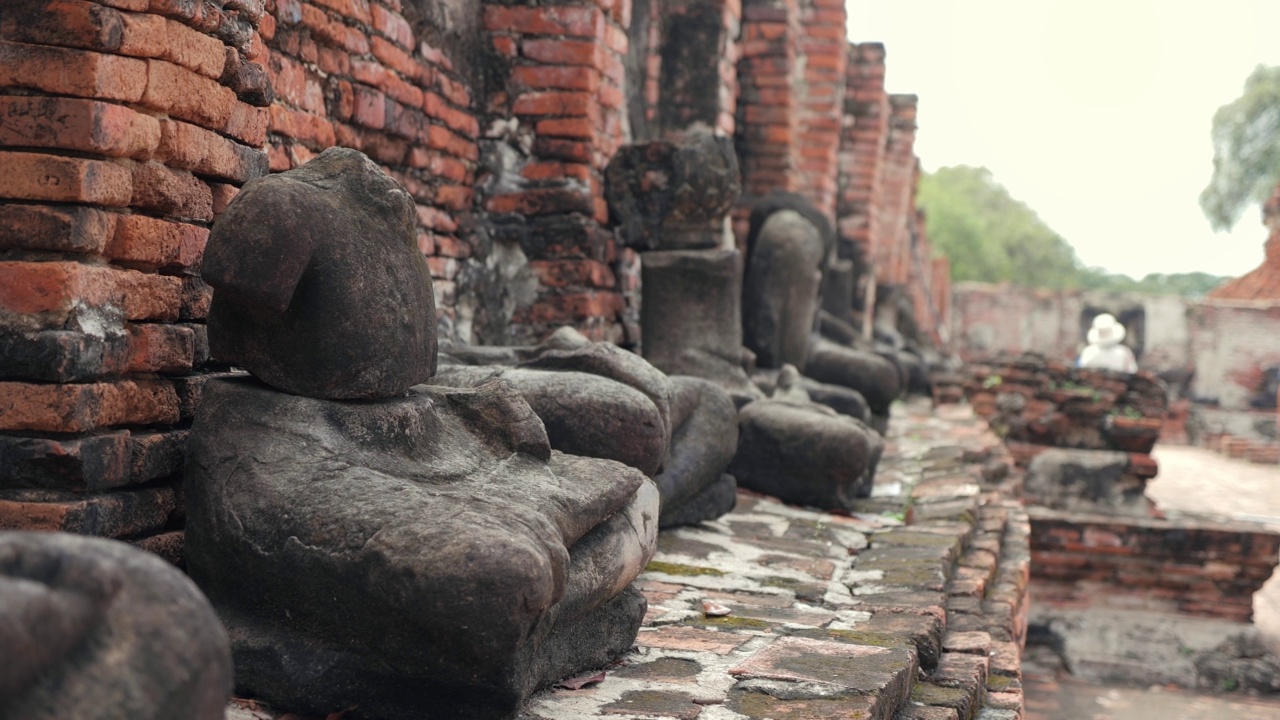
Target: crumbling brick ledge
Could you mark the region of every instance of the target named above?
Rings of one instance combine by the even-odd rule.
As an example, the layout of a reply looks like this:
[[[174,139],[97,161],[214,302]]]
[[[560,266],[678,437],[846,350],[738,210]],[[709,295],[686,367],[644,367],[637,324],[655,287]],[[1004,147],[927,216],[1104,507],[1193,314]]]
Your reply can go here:
[[[1029,521],[1017,500],[1021,478],[996,435],[964,405],[932,407],[925,398],[897,407],[873,496],[849,516],[785,506],[772,498],[742,493],[733,513],[696,527],[662,532],[658,554],[638,581],[650,604],[634,650],[615,666],[562,683],[535,696],[522,714],[522,720],[565,720],[619,717],[689,719],[851,717],[891,720],[1017,720],[1023,717],[1020,653],[1025,637],[1030,570]],[[282,715],[248,701],[233,701],[227,720],[272,720]]]

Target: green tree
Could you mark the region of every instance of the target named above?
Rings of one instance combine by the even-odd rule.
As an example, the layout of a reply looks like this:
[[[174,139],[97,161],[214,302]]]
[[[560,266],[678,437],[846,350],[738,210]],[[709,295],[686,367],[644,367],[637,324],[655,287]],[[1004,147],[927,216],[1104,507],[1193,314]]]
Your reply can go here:
[[[1199,297],[1228,279],[1201,272],[1167,274],[1151,273],[1140,280],[1098,268],[1085,268],[1068,242],[1046,225],[1027,205],[1011,197],[986,168],[953,165],[922,176],[917,197],[919,205],[925,209],[928,235],[935,248],[949,258],[953,281],[1009,282],[1019,286],[1054,289],[1090,289]]]
[[[1244,209],[1252,203],[1265,201],[1280,180],[1280,67],[1269,67],[1260,65],[1248,76],[1241,97],[1217,110],[1212,120],[1212,138],[1214,154],[1212,179],[1199,197],[1200,206],[1215,230],[1229,230],[1240,217]]]
[[[917,201],[926,211],[927,230],[932,243],[950,260],[953,279],[998,282],[1006,281],[1029,287],[1062,288],[1078,286],[1081,266],[1071,246],[1047,225],[1025,204],[1011,197],[986,168],[956,166],[942,168],[921,177]]]

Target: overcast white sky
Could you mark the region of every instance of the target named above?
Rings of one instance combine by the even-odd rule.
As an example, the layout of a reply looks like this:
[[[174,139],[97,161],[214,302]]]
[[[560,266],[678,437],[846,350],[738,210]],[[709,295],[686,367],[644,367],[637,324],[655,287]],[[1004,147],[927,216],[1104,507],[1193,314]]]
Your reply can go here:
[[[1211,117],[1218,107],[1238,97],[1248,74],[1257,64],[1280,65],[1280,0],[849,0],[849,37],[855,42],[879,40],[887,46],[887,90],[920,95],[916,151],[925,170],[960,164],[986,166],[1014,197],[1025,202],[1073,245],[1084,264],[1141,277],[1147,273],[1204,271],[1222,275],[1241,275],[1261,263],[1266,235],[1257,206],[1249,209],[1231,233],[1213,234],[1196,201],[1212,172]]]

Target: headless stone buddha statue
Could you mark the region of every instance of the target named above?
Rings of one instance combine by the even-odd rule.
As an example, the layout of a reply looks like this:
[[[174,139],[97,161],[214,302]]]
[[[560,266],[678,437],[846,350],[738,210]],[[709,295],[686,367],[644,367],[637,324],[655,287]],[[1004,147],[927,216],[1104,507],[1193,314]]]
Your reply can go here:
[[[222,720],[232,688],[232,665],[227,636],[207,600],[182,572],[150,553],[122,542],[60,533],[32,532],[0,532],[0,657],[0,718],[7,720],[106,720],[124,717],[141,720]]]
[[[739,414],[740,433],[738,450],[729,469],[744,487],[778,497],[788,502],[824,508],[852,509],[857,499],[870,495],[877,465],[883,450],[882,438],[860,421],[812,400],[797,369],[785,363],[772,383],[771,397],[744,405]]]
[[[817,339],[816,326],[824,270],[832,254],[833,237],[826,219],[803,197],[788,193],[773,193],[756,204],[751,211],[742,307],[744,340],[760,365],[752,378],[770,397],[745,404],[739,411],[739,446],[729,470],[742,486],[776,496],[786,501],[826,508],[852,509],[857,499],[869,495],[884,441],[865,422],[876,412],[885,412],[897,389],[896,371],[882,358],[845,347],[829,348]],[[809,367],[825,371],[832,365],[841,371],[812,376]],[[886,368],[893,374],[887,378],[876,372]],[[842,354],[833,362],[826,356]]]
[[[351,718],[500,718],[513,716],[530,692],[566,676],[605,664],[630,648],[644,613],[645,599],[630,585],[655,550],[659,493],[645,474],[619,462],[553,451],[544,425],[513,384],[498,377],[467,389],[423,384],[436,370],[435,314],[430,276],[415,243],[413,202],[405,191],[359,151],[332,148],[299,169],[249,182],[218,219],[209,238],[202,274],[215,291],[208,319],[211,353],[251,374],[208,382],[191,432],[186,473],[188,569],[229,629],[239,692],[291,711],[321,715],[348,711]]]
[[[687,433],[684,445],[673,445],[673,456],[707,457],[678,451],[703,434],[738,438],[726,456],[733,458],[730,472],[742,486],[769,493],[787,501],[829,507],[847,507],[875,471],[870,446],[881,441],[858,422],[869,417],[865,401],[856,391],[793,377],[795,369],[779,374],[787,361],[803,362],[810,336],[821,265],[829,252],[829,243],[800,212],[757,212],[751,246],[756,250],[744,293],[743,261],[730,232],[726,217],[740,193],[740,172],[731,140],[694,128],[677,136],[624,146],[611,160],[606,173],[610,217],[623,243],[639,251],[642,269],[641,335],[645,360],[669,374],[675,386],[698,384],[681,393],[690,407],[700,409],[689,426],[713,429],[728,422],[730,431]],[[711,414],[704,386],[728,392],[734,404]],[[810,399],[836,406],[851,417],[842,418]],[[757,370],[755,350],[765,350],[765,367]],[[773,224],[762,234],[759,223],[766,218]],[[768,398],[776,389],[786,397]],[[704,439],[692,447],[709,446]]]
[[[736,482],[724,472],[738,446],[734,404],[728,393],[717,384],[694,377],[666,375],[638,356],[609,343],[593,342],[571,328],[560,328],[540,345],[525,347],[451,347],[445,349],[435,383],[473,387],[500,377],[516,388],[543,422],[552,447],[571,454],[618,460],[654,478],[661,497],[660,528],[691,524],[721,516],[732,509],[736,500]]]
[[[832,255],[834,233],[824,215],[799,194],[777,192],[763,197],[752,209],[747,240],[748,250],[743,300],[744,343],[755,353],[760,368],[776,369],[789,362],[806,377],[820,383],[853,389],[863,396],[873,418],[887,419],[889,405],[899,395],[903,382],[897,365],[879,354],[830,341],[817,333],[823,276]]]

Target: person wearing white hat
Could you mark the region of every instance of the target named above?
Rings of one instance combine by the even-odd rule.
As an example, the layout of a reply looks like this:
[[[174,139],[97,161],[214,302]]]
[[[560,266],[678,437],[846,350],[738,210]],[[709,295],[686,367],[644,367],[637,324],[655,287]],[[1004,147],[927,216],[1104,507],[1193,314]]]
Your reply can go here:
[[[1088,344],[1082,352],[1077,362],[1077,367],[1105,369],[1131,373],[1137,371],[1137,363],[1132,351],[1122,343],[1126,333],[1124,326],[1111,314],[1102,313],[1094,317],[1091,327],[1087,333]]]

